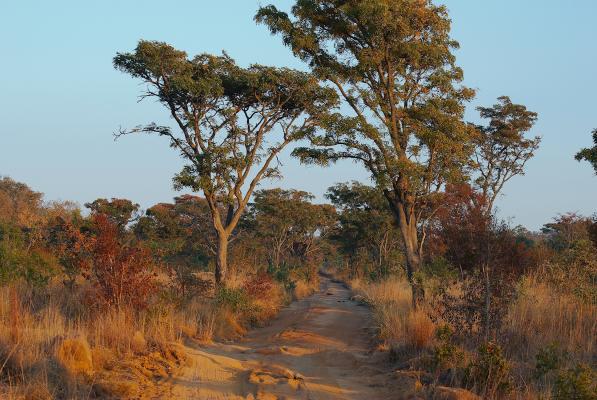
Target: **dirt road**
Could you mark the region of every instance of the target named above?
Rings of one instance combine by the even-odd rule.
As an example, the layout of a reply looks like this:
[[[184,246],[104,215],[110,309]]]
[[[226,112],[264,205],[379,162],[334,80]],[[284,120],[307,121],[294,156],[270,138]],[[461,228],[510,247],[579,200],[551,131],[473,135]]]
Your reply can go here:
[[[350,300],[350,292],[343,285],[322,277],[321,290],[313,296],[293,303],[282,311],[278,317],[270,326],[252,331],[243,341],[237,344],[220,344],[190,348],[191,364],[183,370],[182,375],[165,385],[160,398],[193,399],[268,399],[362,399],[371,400],[392,398],[384,381],[387,377],[386,355],[372,351],[370,310]]]

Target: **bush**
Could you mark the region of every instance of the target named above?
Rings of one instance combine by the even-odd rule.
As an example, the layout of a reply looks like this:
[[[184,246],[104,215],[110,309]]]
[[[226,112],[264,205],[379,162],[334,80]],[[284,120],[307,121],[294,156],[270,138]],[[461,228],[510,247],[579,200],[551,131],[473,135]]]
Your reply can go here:
[[[145,308],[151,294],[156,291],[155,276],[150,270],[153,261],[149,252],[145,248],[125,246],[119,242],[119,231],[117,226],[109,220],[107,216],[100,214],[94,217],[94,224],[98,232],[93,245],[93,275],[86,275],[93,283],[99,296],[92,296],[89,300],[95,305],[115,306],[119,307],[129,305],[137,309]]]
[[[488,342],[479,347],[476,359],[468,366],[465,375],[465,382],[467,386],[476,389],[486,399],[502,398],[504,394],[510,391],[512,384],[510,372],[510,366],[499,345],[493,342]]]
[[[597,399],[597,386],[595,382],[595,373],[590,367],[580,364],[575,367],[561,372],[556,380],[554,390],[554,400],[593,400]]]
[[[536,379],[540,379],[544,377],[552,371],[555,371],[560,369],[562,361],[562,356],[558,347],[555,342],[539,350],[536,356],[536,360],[535,371],[534,375]]]
[[[447,370],[450,372],[450,380],[453,380],[456,370],[460,368],[464,359],[464,353],[452,341],[453,332],[449,325],[444,325],[437,328],[436,335],[437,344],[433,350],[432,363],[433,370],[438,376]]]
[[[236,288],[220,287],[216,294],[216,303],[221,306],[228,307],[231,311],[236,312],[240,312],[245,311],[249,308],[250,304],[250,299],[244,289],[240,288]]]

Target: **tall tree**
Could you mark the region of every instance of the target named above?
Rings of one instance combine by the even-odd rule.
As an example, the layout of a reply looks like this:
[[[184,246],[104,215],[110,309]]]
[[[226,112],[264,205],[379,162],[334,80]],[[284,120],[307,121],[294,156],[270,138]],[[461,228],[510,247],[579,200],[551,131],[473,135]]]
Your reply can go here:
[[[475,169],[478,174],[474,184],[481,195],[476,197],[477,201],[476,208],[482,213],[476,217],[476,232],[472,230],[482,244],[483,250],[480,254],[479,265],[485,279],[485,335],[488,336],[491,324],[492,282],[495,278],[494,264],[500,262],[498,255],[500,245],[499,224],[497,224],[493,212],[495,201],[506,183],[515,176],[524,174],[524,168],[529,159],[533,157],[540,144],[540,137],[526,138],[525,134],[532,128],[537,119],[537,113],[530,111],[523,105],[513,104],[508,96],[498,97],[498,102],[490,107],[477,107],[482,118],[489,120],[489,124],[485,126],[477,126],[479,134],[476,136],[474,158]]]
[[[477,171],[479,175],[475,181],[477,188],[481,193],[484,201],[484,209],[487,214],[491,214],[495,201],[506,183],[516,175],[524,175],[524,168],[528,160],[533,157],[540,144],[540,137],[526,138],[525,134],[532,128],[537,119],[537,113],[528,111],[526,106],[512,103],[509,97],[503,96],[498,98],[498,103],[490,107],[477,107],[482,118],[489,119],[489,125],[477,127],[480,135],[476,136],[474,157]]]
[[[388,201],[400,228],[405,248],[407,273],[413,289],[414,306],[424,294],[416,276],[422,261],[425,214],[429,203],[447,182],[458,180],[469,157],[472,131],[463,121],[464,103],[474,96],[474,91],[460,85],[464,74],[456,65],[452,52],[459,44],[450,37],[450,20],[445,6],[434,6],[430,0],[297,0],[292,10],[293,18],[272,5],[259,9],[256,20],[267,25],[273,34],[280,34],[296,56],[308,63],[315,74],[335,88],[343,102],[342,110],[348,110],[346,114],[332,113],[325,120],[325,134],[310,136],[314,147],[298,149],[295,153],[304,161],[326,164],[341,159],[349,159],[364,164]]]
[[[331,108],[335,102],[334,93],[320,86],[310,74],[284,68],[276,68],[257,65],[241,69],[228,55],[218,56],[202,54],[188,60],[187,54],[164,43],[141,41],[134,52],[119,54],[114,58],[114,67],[146,83],[147,89],[141,98],[155,98],[166,108],[176,124],[176,129],[151,124],[120,133],[137,132],[155,134],[168,138],[171,146],[179,151],[186,165],[175,178],[175,188],[187,187],[203,193],[212,215],[212,223],[217,235],[216,281],[220,283],[225,280],[227,266],[228,242],[256,186],[262,179],[277,176],[280,172],[275,162],[281,151],[290,143],[304,137],[314,129],[316,120],[313,116],[321,110]]]
[[[590,148],[585,148],[578,152],[574,158],[578,161],[583,161],[581,160],[587,161],[592,165],[597,175],[597,128],[592,133],[592,137],[594,146]]]

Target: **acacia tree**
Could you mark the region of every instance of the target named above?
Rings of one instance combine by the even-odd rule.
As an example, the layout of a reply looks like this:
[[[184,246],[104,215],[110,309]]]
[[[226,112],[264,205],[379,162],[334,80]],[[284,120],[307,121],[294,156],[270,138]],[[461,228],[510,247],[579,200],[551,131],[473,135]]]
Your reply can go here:
[[[140,80],[148,86],[141,98],[155,98],[166,108],[176,124],[176,129],[154,123],[119,133],[121,134],[139,132],[159,135],[168,138],[171,146],[179,151],[186,164],[174,180],[176,189],[186,187],[203,192],[212,216],[212,223],[217,235],[216,280],[219,284],[225,280],[227,265],[227,253],[229,238],[236,226],[256,186],[262,179],[279,175],[279,170],[274,161],[281,151],[290,143],[304,137],[314,129],[317,111],[334,106],[334,93],[324,88],[309,74],[289,69],[254,65],[248,68],[240,68],[228,55],[217,56],[202,54],[188,60],[187,54],[164,43],[141,41],[134,52],[118,54],[114,59],[114,67]]]
[[[308,63],[315,74],[335,88],[343,102],[342,110],[349,110],[345,114],[331,113],[324,120],[325,134],[311,135],[313,147],[298,149],[295,153],[304,161],[325,164],[342,159],[349,159],[363,164],[371,174],[376,184],[383,192],[397,220],[405,246],[407,274],[413,289],[414,306],[425,293],[415,277],[422,261],[425,215],[429,203],[447,182],[458,180],[469,157],[472,131],[463,121],[464,103],[474,96],[474,91],[460,85],[464,74],[456,65],[452,52],[459,44],[450,37],[450,20],[445,7],[433,5],[430,0],[297,0],[292,10],[293,18],[272,5],[259,9],[256,20],[267,25],[272,33],[281,35],[285,44],[290,47],[296,56]]]
[[[477,217],[475,235],[478,242],[482,244],[483,250],[476,259],[480,259],[480,268],[484,276],[485,294],[485,335],[489,335],[491,315],[492,279],[495,274],[493,264],[500,262],[499,253],[502,239],[493,213],[494,203],[506,183],[515,176],[524,174],[524,168],[526,164],[534,155],[540,144],[540,137],[526,138],[525,134],[532,128],[537,119],[537,113],[530,111],[523,105],[513,104],[508,96],[498,97],[498,102],[490,107],[477,107],[482,118],[489,119],[488,125],[476,127],[479,133],[475,139],[474,164],[478,176],[475,180],[475,185],[480,195],[473,198],[480,213]]]
[[[537,113],[528,111],[526,106],[512,103],[509,97],[503,96],[498,98],[498,103],[490,107],[477,107],[482,118],[489,119],[489,124],[485,126],[478,126],[479,135],[475,139],[475,150],[474,154],[475,168],[479,175],[475,181],[477,189],[481,192],[484,202],[483,207],[487,216],[492,213],[495,201],[506,183],[516,175],[524,175],[524,168],[527,161],[533,157],[541,141],[540,137],[525,138],[525,134],[532,128],[537,119]]]
[[[592,131],[592,137],[594,146],[590,148],[585,148],[578,152],[574,158],[578,161],[583,161],[581,160],[587,161],[592,165],[597,175],[597,129]]]

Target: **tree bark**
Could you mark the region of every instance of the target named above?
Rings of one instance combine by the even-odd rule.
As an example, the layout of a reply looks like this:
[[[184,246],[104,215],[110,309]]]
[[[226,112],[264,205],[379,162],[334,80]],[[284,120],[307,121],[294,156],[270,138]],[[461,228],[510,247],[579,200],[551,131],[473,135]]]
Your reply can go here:
[[[488,262],[484,267],[485,283],[485,308],[484,312],[485,316],[485,341],[489,340],[491,325],[491,320],[490,322],[491,314],[491,277],[490,270]]]
[[[398,224],[404,244],[406,259],[406,267],[407,277],[411,286],[412,292],[412,304],[414,309],[417,309],[424,299],[425,295],[423,287],[418,279],[418,273],[421,267],[422,259],[421,249],[419,245],[417,225],[417,219],[414,213],[412,204],[409,206],[406,202],[396,199],[396,195],[386,191],[385,194]]]
[[[412,291],[412,304],[414,309],[417,309],[424,299],[425,296],[424,289],[421,284],[417,275],[421,267],[421,256],[418,245],[418,239],[416,230],[407,225],[405,229],[401,229],[402,235],[405,243],[406,263],[406,269],[407,275]]]
[[[225,283],[227,273],[227,269],[228,237],[225,233],[219,232],[217,234],[218,238],[217,255],[216,260],[215,279],[217,286]]]

